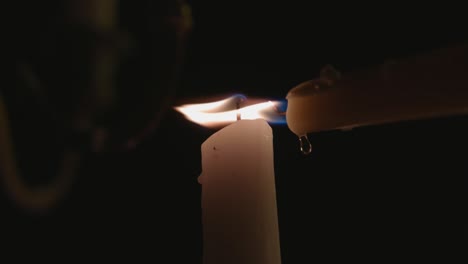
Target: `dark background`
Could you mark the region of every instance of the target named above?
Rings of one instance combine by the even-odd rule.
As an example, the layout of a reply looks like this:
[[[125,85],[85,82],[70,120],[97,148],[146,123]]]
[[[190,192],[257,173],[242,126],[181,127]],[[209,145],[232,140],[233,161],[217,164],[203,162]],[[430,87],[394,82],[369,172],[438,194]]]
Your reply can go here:
[[[468,166],[466,162],[468,125],[466,115],[361,128],[350,131],[328,131],[309,135],[313,146],[313,152],[307,156],[300,154],[297,137],[284,125],[273,125],[280,235],[283,263],[307,263],[323,259],[374,260],[433,257],[445,242],[462,245],[466,210],[464,201],[466,191]],[[191,98],[210,98],[238,93],[251,97],[283,99],[291,88],[306,80],[316,78],[321,67],[329,63],[344,73],[381,63],[388,59],[398,59],[466,41],[463,19],[455,7],[408,5],[381,2],[371,5],[342,4],[337,2],[326,4],[320,1],[299,2],[207,1],[191,1],[194,26],[188,39],[183,68],[172,105]],[[33,256],[42,261],[61,252],[67,253],[67,259],[82,256],[92,259],[93,253],[113,261],[122,257],[143,258],[155,263],[201,263],[202,235],[200,199],[201,187],[196,181],[201,169],[200,144],[217,130],[201,127],[186,120],[169,108],[157,129],[141,144],[129,151],[101,155],[89,154],[71,191],[60,204],[50,212],[37,215],[22,211],[3,195],[1,205],[3,251],[41,252]]]

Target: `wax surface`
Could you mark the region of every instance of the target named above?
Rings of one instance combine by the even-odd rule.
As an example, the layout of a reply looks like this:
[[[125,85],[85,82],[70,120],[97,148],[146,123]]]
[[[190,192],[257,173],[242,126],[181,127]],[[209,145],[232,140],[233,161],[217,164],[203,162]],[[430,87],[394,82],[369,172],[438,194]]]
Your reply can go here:
[[[364,126],[413,120],[464,115],[468,113],[468,78],[466,78],[466,70],[468,66],[468,45],[462,45],[442,49],[409,58],[403,58],[392,62],[346,74],[331,87],[324,89],[317,89],[316,82],[308,81],[302,83],[291,89],[287,96],[288,102],[286,117],[288,126],[292,132],[299,136],[315,132],[339,129],[347,129]]]
[[[220,130],[205,141],[202,145],[202,166],[203,172],[198,181],[202,184],[203,240],[203,264],[210,264],[250,264],[281,264],[274,170],[272,130],[266,121],[259,119],[257,120],[240,120]]]

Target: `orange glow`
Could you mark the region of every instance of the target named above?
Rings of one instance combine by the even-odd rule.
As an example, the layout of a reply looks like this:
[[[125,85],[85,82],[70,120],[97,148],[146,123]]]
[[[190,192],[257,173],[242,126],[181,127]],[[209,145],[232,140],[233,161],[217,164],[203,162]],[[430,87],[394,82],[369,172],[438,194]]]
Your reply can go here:
[[[242,119],[247,120],[260,119],[264,119],[267,121],[275,121],[279,115],[276,111],[275,104],[279,102],[268,101],[251,105],[236,109],[236,103],[240,101],[238,96],[233,96],[226,99],[214,102],[198,104],[188,104],[176,107],[174,108],[184,115],[189,120],[202,126],[209,127],[213,127],[225,125],[237,121],[238,116]]]

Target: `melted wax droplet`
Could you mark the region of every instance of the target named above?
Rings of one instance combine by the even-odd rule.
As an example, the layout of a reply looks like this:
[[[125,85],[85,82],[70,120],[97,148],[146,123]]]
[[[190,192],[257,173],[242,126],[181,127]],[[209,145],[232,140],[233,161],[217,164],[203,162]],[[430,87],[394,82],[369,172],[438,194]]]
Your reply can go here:
[[[203,176],[202,178],[203,174],[200,174],[197,179],[197,180],[199,184],[203,184]]]
[[[310,154],[312,150],[312,146],[307,136],[308,135],[303,135],[299,137],[300,147],[301,152],[305,155]]]

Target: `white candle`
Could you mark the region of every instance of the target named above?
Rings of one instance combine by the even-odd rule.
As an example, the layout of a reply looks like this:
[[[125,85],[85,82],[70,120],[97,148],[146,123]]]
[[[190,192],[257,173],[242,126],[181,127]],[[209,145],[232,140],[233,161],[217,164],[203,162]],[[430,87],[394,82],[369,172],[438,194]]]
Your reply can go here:
[[[272,129],[265,120],[260,119],[254,120],[240,120],[231,124],[215,133],[202,144],[202,174],[198,180],[202,185],[203,251],[203,264],[281,264],[274,169],[273,142]]]

